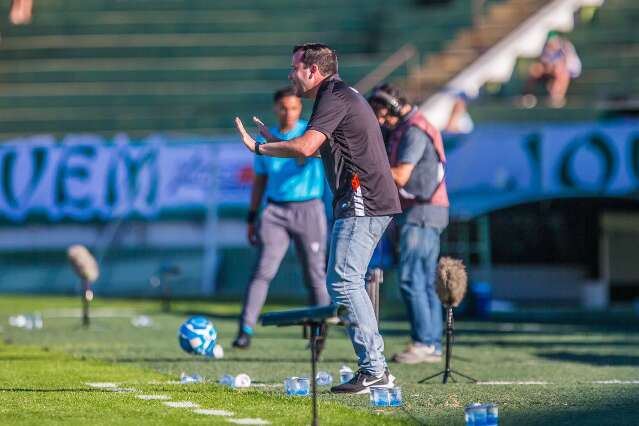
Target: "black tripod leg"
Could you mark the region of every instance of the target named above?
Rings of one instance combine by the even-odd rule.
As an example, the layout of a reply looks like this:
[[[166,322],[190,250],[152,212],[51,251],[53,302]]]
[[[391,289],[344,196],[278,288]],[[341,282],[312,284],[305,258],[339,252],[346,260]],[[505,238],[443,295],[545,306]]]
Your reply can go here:
[[[477,382],[478,380],[466,375],[455,370],[452,370],[453,373],[457,375],[461,376],[473,382]]]
[[[318,415],[317,400],[316,385],[317,355],[317,350],[318,338],[320,338],[321,330],[321,324],[311,324],[309,328],[310,334],[311,363],[312,371],[311,383],[312,399],[312,414],[313,418],[312,423],[313,426],[318,426]]]
[[[82,307],[82,324],[84,327],[88,327],[90,323],[89,311],[90,295],[90,283],[87,281],[83,281]]]
[[[452,348],[454,341],[454,329],[453,310],[451,306],[447,306],[446,336],[446,346],[445,369],[438,373],[421,380],[417,383],[423,383],[440,375],[443,375],[443,384],[447,383],[449,378],[453,383],[457,383],[453,376],[453,373],[463,377],[475,383],[478,381],[471,377],[458,372],[451,368],[452,352]]]
[[[441,375],[445,374],[445,371],[441,371],[431,376],[425,378],[419,381],[420,384],[432,379]]]

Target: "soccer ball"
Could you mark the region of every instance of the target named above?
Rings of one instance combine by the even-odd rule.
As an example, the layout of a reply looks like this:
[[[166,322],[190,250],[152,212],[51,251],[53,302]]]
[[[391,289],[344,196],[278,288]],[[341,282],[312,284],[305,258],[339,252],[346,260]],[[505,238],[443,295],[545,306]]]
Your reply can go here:
[[[178,338],[180,346],[187,353],[212,357],[216,356],[214,349],[216,346],[217,332],[212,322],[204,316],[193,316],[185,321],[180,327],[178,331]]]

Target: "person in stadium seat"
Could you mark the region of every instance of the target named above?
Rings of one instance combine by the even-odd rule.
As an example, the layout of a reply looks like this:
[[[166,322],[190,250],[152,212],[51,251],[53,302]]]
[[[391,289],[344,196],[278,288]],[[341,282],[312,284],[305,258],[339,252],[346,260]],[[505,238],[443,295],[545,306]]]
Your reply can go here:
[[[565,104],[565,98],[571,79],[577,78],[581,73],[581,62],[574,47],[570,41],[560,36],[557,32],[551,31],[548,35],[548,37],[538,61],[530,65],[528,73],[528,79],[524,88],[524,95],[521,100],[522,107],[531,108],[535,106],[537,102],[536,97],[532,94],[532,90],[535,84],[540,81],[546,82],[546,88],[549,94],[549,106],[556,108],[562,108]]]
[[[237,337],[233,343],[234,348],[249,348],[255,324],[266,299],[269,285],[276,273],[288,249],[290,240],[294,241],[304,274],[305,285],[310,289],[310,305],[328,305],[331,301],[326,289],[326,262],[327,222],[322,199],[325,179],[320,158],[301,159],[254,156],[254,175],[247,226],[249,244],[259,247],[259,258],[246,292]],[[307,122],[300,119],[303,104],[291,86],[277,91],[274,95],[274,110],[278,120],[278,126],[269,129],[271,134],[282,140],[288,140],[301,136],[306,129]],[[258,211],[265,195],[267,203],[258,224]]]
[[[393,216],[401,212],[397,189],[393,181],[379,125],[372,110],[363,96],[339,79],[337,54],[330,47],[316,42],[294,46],[289,77],[298,95],[315,100],[312,115],[304,135],[287,142],[279,142],[258,119],[254,119],[261,133],[270,143],[259,144],[247,133],[240,119],[236,117],[236,125],[246,147],[255,154],[282,157],[311,157],[319,150],[334,198],[333,205],[335,222],[332,229],[327,272],[327,287],[333,303],[345,305],[348,310],[346,326],[358,359],[359,369],[351,381],[331,388],[333,393],[361,394],[370,392],[372,386],[394,387],[394,379],[387,367],[383,352],[384,346],[371,301],[365,289],[364,277],[374,249]]]
[[[406,350],[393,356],[394,362],[412,364],[426,362],[439,362],[441,358],[441,345],[443,325],[441,303],[436,292],[436,271],[440,247],[440,234],[447,227],[449,219],[449,202],[444,178],[445,152],[440,133],[415,106],[411,105],[397,88],[389,84],[383,84],[373,90],[368,99],[381,125],[390,128],[387,145],[393,178],[398,188],[404,214],[398,217],[400,240],[399,273],[401,294],[406,305],[411,328],[411,341]]]

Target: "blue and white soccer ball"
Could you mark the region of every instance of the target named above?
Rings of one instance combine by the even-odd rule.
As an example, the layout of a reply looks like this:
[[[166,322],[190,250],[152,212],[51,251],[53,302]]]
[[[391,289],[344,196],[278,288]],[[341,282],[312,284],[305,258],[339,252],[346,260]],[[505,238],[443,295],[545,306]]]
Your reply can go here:
[[[193,354],[211,357],[219,357],[218,354],[221,347],[215,351],[217,336],[217,332],[213,324],[208,318],[201,316],[193,316],[185,321],[180,327],[178,333],[178,338],[180,346],[185,352]]]

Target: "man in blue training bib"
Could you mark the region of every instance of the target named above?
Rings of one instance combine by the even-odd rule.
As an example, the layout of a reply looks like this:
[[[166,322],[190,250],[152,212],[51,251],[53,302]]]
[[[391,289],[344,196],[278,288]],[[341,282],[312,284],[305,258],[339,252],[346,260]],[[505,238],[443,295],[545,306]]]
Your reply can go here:
[[[232,345],[237,348],[248,348],[255,325],[266,298],[270,282],[274,277],[288,249],[290,240],[293,240],[303,269],[305,284],[310,290],[310,305],[327,305],[332,302],[326,288],[326,258],[327,222],[322,199],[325,181],[322,162],[320,158],[281,158],[256,156],[254,162],[255,176],[252,189],[248,219],[248,241],[259,248],[259,258],[246,292],[240,322],[238,335]],[[268,130],[282,140],[288,140],[301,136],[306,130],[307,122],[300,119],[303,104],[292,88],[284,88],[274,94],[274,108],[279,125]],[[258,210],[265,195],[266,205],[258,222]]]

